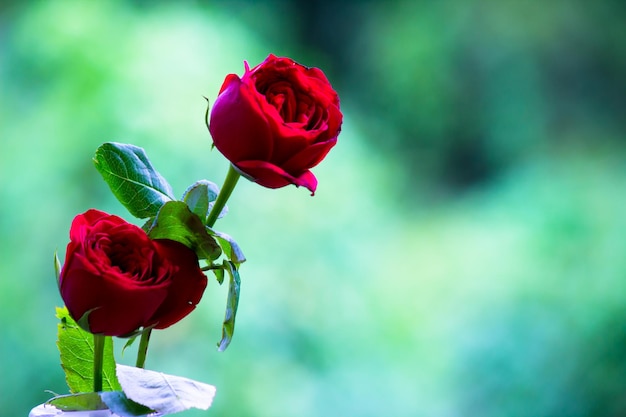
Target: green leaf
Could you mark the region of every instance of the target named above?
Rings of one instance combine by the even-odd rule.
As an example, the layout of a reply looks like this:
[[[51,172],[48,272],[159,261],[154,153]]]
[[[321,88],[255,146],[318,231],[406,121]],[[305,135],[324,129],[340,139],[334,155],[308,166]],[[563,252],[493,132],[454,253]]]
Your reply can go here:
[[[211,405],[217,389],[213,386],[185,378],[118,364],[117,369],[118,378],[127,397],[132,400],[164,415],[180,412],[192,408],[207,410]]]
[[[109,391],[99,393],[102,400],[106,405],[116,416],[125,417],[138,417],[150,415],[155,411],[128,398],[124,392],[120,391]]]
[[[61,321],[58,325],[58,336],[57,345],[60,353],[61,365],[64,370],[67,383],[71,393],[89,392],[93,390],[93,366],[94,348],[93,335],[81,329],[72,318],[66,308],[56,308],[56,317]],[[113,343],[111,337],[107,337],[105,341],[103,361],[103,390],[109,391],[121,389],[115,373],[115,360],[113,354]]]
[[[223,351],[227,348],[231,341],[234,333],[235,321],[240,293],[240,277],[236,265],[232,262],[224,260],[223,264],[230,277],[228,294],[225,315],[222,330],[222,338],[218,344],[218,351]]]
[[[98,393],[92,392],[85,392],[74,394],[57,396],[49,400],[47,403],[62,411],[82,411],[103,410],[107,409],[107,405],[103,403]]]
[[[97,150],[93,160],[96,168],[110,187],[114,195],[129,211],[133,215],[139,218],[147,218],[155,215],[163,204],[174,199],[171,187],[167,182],[153,167],[143,149],[130,144],[110,143],[104,143]]]
[[[208,228],[208,232],[216,238],[222,249],[227,258],[231,261],[237,265],[242,264],[246,260],[245,256],[239,246],[231,236],[221,232],[216,231],[212,229]]]
[[[122,391],[104,391],[99,393],[91,392],[57,396],[49,400],[47,403],[64,412],[77,411],[86,411],[109,410],[117,416],[124,417],[138,417],[147,416],[155,411],[143,405],[130,400]]]
[[[222,218],[227,214],[229,210],[227,205],[225,203],[224,206],[221,210],[217,217],[217,219],[221,219]],[[207,215],[208,217],[208,214],[212,209],[215,203],[215,200],[212,200],[209,204]]]
[[[201,218],[204,222],[212,205],[211,203],[215,201],[219,192],[218,186],[214,183],[207,180],[200,180],[188,187],[183,196],[183,201],[189,206],[190,210]],[[222,215],[225,215],[225,210],[223,210]]]
[[[224,269],[220,268],[216,268],[218,269],[213,269],[213,271],[216,277],[216,279],[220,285],[223,283],[224,279]]]
[[[171,201],[164,204],[161,208],[149,229],[148,234],[151,239],[170,239],[184,244],[195,251],[199,259],[208,259],[213,260],[218,259],[222,252],[220,247],[216,240],[208,232],[202,221],[196,214],[192,213],[186,203],[179,201]]]

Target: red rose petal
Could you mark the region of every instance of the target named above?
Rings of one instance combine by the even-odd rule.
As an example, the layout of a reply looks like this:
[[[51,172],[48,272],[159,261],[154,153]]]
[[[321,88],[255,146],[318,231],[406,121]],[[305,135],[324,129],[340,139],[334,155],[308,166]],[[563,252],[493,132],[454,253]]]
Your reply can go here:
[[[226,80],[220,94],[214,104],[210,115],[209,128],[214,144],[223,155],[232,162],[249,159],[266,159],[271,156],[273,145],[272,138],[266,118],[257,101],[256,92],[251,90],[235,75],[231,74]]]
[[[268,188],[280,188],[292,184],[305,187],[314,193],[317,186],[317,181],[315,177],[309,170],[296,176],[290,174],[281,168],[273,164],[263,161],[242,161],[237,166],[237,168],[249,175],[254,181]]]
[[[199,268],[198,259],[194,251],[179,242],[163,239],[154,241],[157,250],[161,258],[170,261],[176,268],[170,276],[167,297],[147,323],[152,324],[157,323],[155,328],[164,329],[174,324],[189,314],[200,301],[207,285],[207,277]]]

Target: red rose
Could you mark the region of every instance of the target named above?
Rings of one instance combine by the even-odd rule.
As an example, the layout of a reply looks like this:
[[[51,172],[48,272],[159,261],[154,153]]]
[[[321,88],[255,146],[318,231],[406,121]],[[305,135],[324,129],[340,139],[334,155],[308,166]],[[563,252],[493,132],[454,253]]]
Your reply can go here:
[[[70,231],[70,242],[67,247],[66,261],[60,274],[60,292],[72,317],[78,321],[88,312],[88,330],[93,333],[114,336],[128,335],[141,327],[154,325],[158,329],[166,328],[180,320],[192,311],[200,300],[207,284],[207,278],[200,269],[195,252],[180,243],[169,240],[151,240],[143,230],[118,217],[96,210],[89,210],[73,219]]]
[[[226,77],[210,114],[209,129],[216,147],[244,176],[266,187],[277,188],[291,184],[307,187],[313,194],[317,185],[317,179],[309,170],[322,160],[336,143],[342,121],[338,96],[321,70],[305,67],[288,58],[282,58],[269,55],[265,61],[250,70],[246,62],[243,78],[231,73]]]

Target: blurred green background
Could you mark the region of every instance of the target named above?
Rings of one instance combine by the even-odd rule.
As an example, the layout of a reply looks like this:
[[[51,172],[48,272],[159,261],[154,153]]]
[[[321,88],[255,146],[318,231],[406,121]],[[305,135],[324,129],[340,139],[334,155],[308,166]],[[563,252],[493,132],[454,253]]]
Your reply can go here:
[[[255,66],[270,53],[289,56],[306,65],[322,67],[340,94],[345,121],[338,145],[314,171],[320,183],[316,197],[294,187],[271,191],[243,180],[230,200],[230,214],[216,225],[236,238],[250,261],[242,266],[242,294],[234,343],[225,353],[216,353],[227,290],[212,280],[198,309],[186,321],[153,335],[147,367],[217,385],[217,396],[209,412],[187,411],[184,416],[560,416],[626,416],[626,46],[625,3],[621,1],[348,1],[194,1],[56,1],[2,2],[0,6],[0,364],[0,416],[26,416],[31,408],[66,388],[56,349],[54,308],[62,303],[55,286],[52,257],[57,248],[63,257],[71,219],[91,206],[132,219],[114,199],[90,161],[95,149],[104,141],[130,142],[142,147],[179,195],[193,182],[204,177],[221,184],[228,164],[211,146],[204,122],[205,96],[214,101],[226,73],[242,74],[244,60]],[[135,352],[128,352],[119,361],[133,363]]]

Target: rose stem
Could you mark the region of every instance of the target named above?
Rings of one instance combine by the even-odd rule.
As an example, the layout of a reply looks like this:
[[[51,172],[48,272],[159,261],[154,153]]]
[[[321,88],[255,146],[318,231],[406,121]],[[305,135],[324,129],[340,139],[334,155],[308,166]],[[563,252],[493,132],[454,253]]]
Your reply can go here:
[[[149,341],[151,334],[151,329],[145,329],[141,335],[139,347],[137,356],[136,367],[140,368],[144,368],[145,364],[148,347]]]
[[[94,392],[102,391],[102,384],[103,356],[105,340],[105,336],[101,334],[94,334],[94,362],[93,360],[94,367],[94,371],[93,386]]]
[[[207,218],[206,223],[207,227],[212,227],[214,224],[225,205],[236,185],[239,179],[240,173],[230,164],[229,169],[223,185],[213,206]]]

